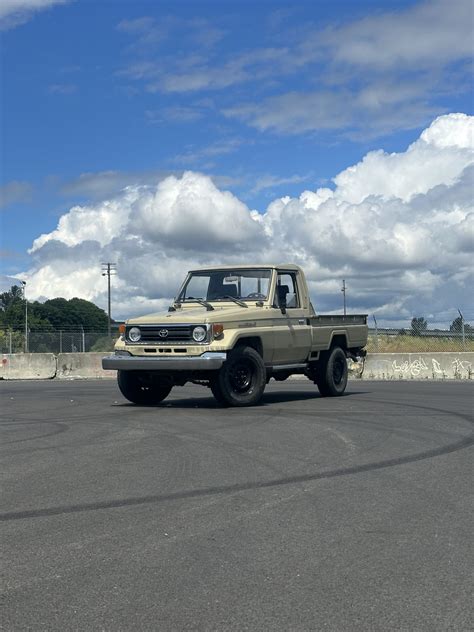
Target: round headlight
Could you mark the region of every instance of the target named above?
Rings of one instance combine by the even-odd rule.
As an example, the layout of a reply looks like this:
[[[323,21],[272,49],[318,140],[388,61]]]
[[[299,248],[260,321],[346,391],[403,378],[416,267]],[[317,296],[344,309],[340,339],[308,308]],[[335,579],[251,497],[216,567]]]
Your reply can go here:
[[[206,329],[203,327],[199,326],[194,328],[193,333],[193,339],[197,342],[201,342],[205,340],[207,333]]]
[[[139,328],[137,327],[133,327],[128,331],[128,336],[131,342],[138,342],[141,338],[141,332]]]

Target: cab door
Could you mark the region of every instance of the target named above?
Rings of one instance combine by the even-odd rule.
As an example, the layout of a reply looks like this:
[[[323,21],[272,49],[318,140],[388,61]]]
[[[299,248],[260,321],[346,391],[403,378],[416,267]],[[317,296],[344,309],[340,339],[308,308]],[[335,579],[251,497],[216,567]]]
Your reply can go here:
[[[301,297],[298,291],[298,272],[293,270],[288,271],[282,270],[277,270],[277,279],[273,304],[274,316],[273,320],[274,334],[274,351],[272,360],[273,364],[292,364],[305,362],[310,351],[311,343],[311,329],[307,316],[307,312],[302,305]],[[279,298],[280,294],[285,294],[287,301],[286,313],[282,315]]]

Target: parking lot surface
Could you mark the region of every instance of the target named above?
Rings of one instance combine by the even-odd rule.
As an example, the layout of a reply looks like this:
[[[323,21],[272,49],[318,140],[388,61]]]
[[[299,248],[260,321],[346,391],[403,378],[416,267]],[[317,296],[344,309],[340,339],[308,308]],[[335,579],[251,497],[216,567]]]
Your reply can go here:
[[[244,409],[218,407],[206,388],[192,385],[175,389],[160,407],[140,407],[129,404],[120,395],[114,381],[51,381],[0,382],[2,479],[3,485],[0,521],[2,548],[2,630],[327,630],[334,631],[427,630],[472,630],[472,434],[473,384],[469,382],[351,382],[344,398],[321,398],[310,381],[270,382],[261,406]]]

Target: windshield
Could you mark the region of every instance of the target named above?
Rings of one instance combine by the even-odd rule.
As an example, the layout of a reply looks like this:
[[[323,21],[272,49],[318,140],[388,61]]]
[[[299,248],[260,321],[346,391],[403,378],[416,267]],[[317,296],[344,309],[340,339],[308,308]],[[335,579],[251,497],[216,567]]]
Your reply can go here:
[[[269,291],[271,276],[271,270],[265,269],[248,269],[242,270],[236,269],[234,270],[216,270],[191,273],[177,300],[182,301],[197,299],[212,301],[239,299],[253,301],[261,301],[267,298]]]

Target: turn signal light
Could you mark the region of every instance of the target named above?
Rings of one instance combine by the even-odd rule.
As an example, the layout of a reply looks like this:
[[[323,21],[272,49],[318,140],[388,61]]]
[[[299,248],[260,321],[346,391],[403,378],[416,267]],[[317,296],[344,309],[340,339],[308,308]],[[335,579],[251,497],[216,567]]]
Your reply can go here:
[[[214,338],[218,338],[222,336],[223,334],[224,329],[224,325],[221,323],[213,323],[212,326],[212,333]]]
[[[125,324],[120,324],[119,327],[119,333],[122,335],[124,335],[126,330],[126,328]]]

